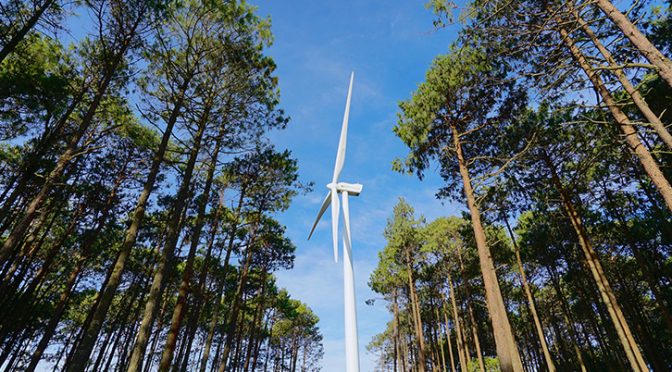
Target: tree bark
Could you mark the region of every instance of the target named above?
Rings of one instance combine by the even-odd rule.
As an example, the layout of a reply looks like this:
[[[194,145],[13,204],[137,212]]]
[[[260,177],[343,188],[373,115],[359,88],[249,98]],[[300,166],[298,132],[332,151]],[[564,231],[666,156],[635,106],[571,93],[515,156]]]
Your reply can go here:
[[[596,283],[601,298],[607,309],[620,341],[632,368],[636,371],[648,371],[648,368],[635,341],[631,331],[624,317],[621,309],[617,301],[600,263],[597,254],[594,250],[583,225],[582,220],[569,195],[562,184],[559,177],[556,172],[555,167],[548,155],[544,153],[543,159],[551,173],[551,179],[561,198],[563,206],[577,235],[581,247],[585,257],[586,263]]]
[[[225,342],[219,372],[225,372],[227,368],[228,357],[233,345],[233,340],[235,332],[242,300],[243,300],[244,290],[247,280],[252,259],[254,241],[254,237],[252,235],[246,249],[245,260],[241,268],[241,272],[240,273],[229,319],[227,323],[226,339]]]
[[[559,300],[561,304],[561,308],[564,320],[567,325],[570,336],[580,369],[583,372],[587,371],[586,367],[579,344],[578,338],[576,333],[574,321],[571,317],[571,313],[562,289],[555,273],[551,269],[547,268],[550,277]],[[564,341],[561,336],[560,341],[564,347]]]
[[[416,337],[416,341],[418,345],[418,369],[420,372],[424,372],[426,365],[425,356],[425,347],[421,316],[420,315],[418,300],[416,293],[415,282],[412,273],[412,269],[410,253],[407,246],[405,250],[406,258],[406,266],[410,300]]]
[[[477,206],[471,183],[471,179],[468,170],[462,151],[460,136],[454,123],[451,123],[451,130],[460,172],[463,182],[464,191],[471,217],[478,253],[480,266],[486,295],[486,299],[493,329],[497,352],[500,363],[500,367],[503,372],[523,372],[522,364],[511,328],[499,285],[493,260],[490,250],[487,245],[485,232],[481,222],[480,212]]]
[[[0,63],[2,63],[7,56],[14,51],[21,41],[23,40],[30,30],[32,30],[42,16],[46,10],[54,4],[54,0],[45,0],[37,9],[20,29],[11,38],[2,48],[0,51]]]
[[[612,1],[606,0],[596,0],[595,3],[599,8],[623,33],[647,60],[657,68],[660,76],[672,87],[672,62],[661,53],[631,21],[613,5]]]
[[[603,44],[587,23],[580,15],[578,11],[574,9],[570,2],[568,2],[572,13],[581,28],[590,39],[603,56],[609,65],[613,74],[616,76],[626,92],[630,95],[634,103],[661,139],[669,149],[672,149],[672,136],[660,119],[651,109],[639,91],[635,88],[622,70],[618,68],[618,64],[609,51]]]
[[[130,47],[138,26],[143,18],[139,16],[121,43],[120,50],[115,53],[106,69],[95,95],[73,136],[68,140],[66,150],[61,154],[54,167],[46,177],[39,191],[33,198],[26,209],[22,218],[16,223],[0,249],[0,263],[4,262],[16,247],[20,240],[25,234],[36,216],[39,209],[51,191],[54,185],[62,175],[66,167],[75,156],[81,139],[89,129],[100,104],[110,84]]]
[[[453,311],[453,323],[455,327],[457,341],[458,357],[460,365],[460,370],[466,370],[468,365],[469,356],[465,348],[465,336],[462,332],[462,329],[458,311],[456,294],[450,274],[448,274],[449,295]]]
[[[635,154],[663,198],[669,210],[672,211],[672,187],[663,174],[659,166],[646,147],[642,144],[635,128],[631,123],[627,115],[623,112],[606,87],[598,73],[594,70],[581,51],[576,45],[565,28],[561,27],[558,30],[564,42],[574,58],[584,72],[588,77],[594,87],[599,93],[622,132],[631,151]],[[609,2],[605,0],[598,0],[598,2]]]
[[[201,363],[200,372],[205,372],[209,357],[212,342],[217,322],[217,320],[221,304],[224,300],[225,285],[224,284],[225,278],[222,278],[217,298],[218,300],[211,322]],[[245,193],[245,190],[241,190],[237,207],[234,214],[235,220],[228,237],[229,239],[226,253],[223,265],[223,272],[226,272],[232,252],[233,252],[236,235],[238,228],[238,221],[243,205]],[[219,350],[215,355],[215,361],[219,353]]]
[[[193,266],[197,248],[199,244],[202,231],[205,221],[205,215],[207,204],[210,194],[215,172],[219,150],[224,130],[222,126],[215,147],[214,154],[209,167],[201,199],[198,206],[197,216],[190,243],[190,247],[178,292],[178,296],[171,320],[171,324],[164,349],[160,368],[164,366],[169,366],[172,360],[172,356],[179,331],[186,307],[186,300],[190,290],[190,283],[193,272]],[[210,102],[201,119],[200,128],[197,137],[197,143],[193,144],[192,158],[185,174],[185,181],[188,173],[190,179],[197,156],[200,149],[200,143],[207,124],[209,120],[210,109],[212,102]]]
[[[555,365],[550,354],[544,334],[543,328],[537,312],[534,299],[525,273],[520,254],[520,250],[513,232],[505,215],[502,219],[506,227],[512,241],[516,258],[517,265],[520,273],[521,280],[528,304],[529,309],[532,316],[536,332],[539,339],[546,364],[549,372],[553,372],[556,370]]]
[[[451,333],[449,324],[448,315],[447,303],[445,300],[445,298],[442,298],[443,306],[443,312],[446,331],[446,336],[448,344],[449,355],[451,370],[451,372],[456,372],[454,356],[451,338]],[[462,354],[460,350],[458,350],[458,357],[462,358]],[[458,344],[460,342],[459,337],[457,340]],[[443,293],[442,296],[443,297]]]
[[[82,340],[78,346],[68,372],[78,372],[84,370],[113,298],[120,283],[122,274],[128,257],[136,241],[138,232],[142,223],[149,198],[153,189],[171,137],[173,128],[180,114],[183,105],[185,93],[190,80],[186,78],[179,90],[178,96],[166,126],[161,143],[153,159],[149,173],[135,207],[124,241],[120,247],[120,251],[110,276],[101,291],[98,304],[93,310],[91,321],[84,333]]]

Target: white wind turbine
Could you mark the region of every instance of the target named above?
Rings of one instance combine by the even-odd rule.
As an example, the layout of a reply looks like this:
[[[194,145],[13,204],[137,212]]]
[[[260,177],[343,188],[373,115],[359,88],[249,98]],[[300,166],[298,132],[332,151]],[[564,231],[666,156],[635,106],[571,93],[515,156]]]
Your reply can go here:
[[[332,182],[327,185],[329,191],[319,211],[308,238],[310,239],[320,219],[331,203],[333,244],[334,259],[338,263],[338,240],[339,204],[338,193],[341,192],[344,222],[343,242],[344,246],[343,252],[344,256],[344,302],[345,324],[346,372],[359,372],[359,366],[357,325],[355,299],[354,276],[351,249],[351,240],[350,223],[348,199],[349,195],[358,196],[362,189],[363,185],[338,182],[338,178],[344,165],[348,122],[354,74],[351,74],[343,121]]]

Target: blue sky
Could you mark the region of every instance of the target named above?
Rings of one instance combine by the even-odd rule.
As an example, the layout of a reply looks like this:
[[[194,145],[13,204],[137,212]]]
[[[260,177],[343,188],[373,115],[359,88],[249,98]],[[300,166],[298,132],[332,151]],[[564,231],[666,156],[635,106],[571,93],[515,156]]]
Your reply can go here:
[[[432,219],[442,215],[459,214],[462,205],[442,204],[433,197],[442,181],[430,173],[423,182],[414,177],[397,174],[391,170],[392,159],[406,155],[406,148],[391,130],[395,123],[398,102],[409,97],[423,78],[434,56],[446,52],[458,26],[436,31],[432,25],[433,16],[422,1],[376,0],[313,1],[291,0],[275,1],[253,0],[262,16],[271,16],[275,41],[268,52],[277,62],[282,105],[292,120],[287,129],[272,135],[273,142],[279,147],[289,148],[298,159],[302,180],[316,182],[315,190],[307,195],[297,197],[291,208],[278,218],[287,226],[289,236],[298,246],[294,270],[278,273],[278,284],[289,289],[292,296],[307,303],[321,319],[319,325],[324,336],[325,355],[322,363],[324,372],[344,371],[343,290],[342,262],[334,263],[331,245],[330,216],[327,212],[311,241],[305,240],[326,191],[325,185],[331,180],[350,71],[355,74],[346,162],[340,179],[345,182],[358,182],[364,185],[362,195],[350,201],[355,267],[361,365],[363,371],[373,371],[376,356],[367,354],[365,347],[374,335],[383,330],[389,318],[384,302],[379,301],[373,306],[367,306],[363,301],[377,296],[366,286],[369,276],[377,263],[377,253],[386,243],[381,233],[398,197],[404,197],[416,208],[416,212]]]

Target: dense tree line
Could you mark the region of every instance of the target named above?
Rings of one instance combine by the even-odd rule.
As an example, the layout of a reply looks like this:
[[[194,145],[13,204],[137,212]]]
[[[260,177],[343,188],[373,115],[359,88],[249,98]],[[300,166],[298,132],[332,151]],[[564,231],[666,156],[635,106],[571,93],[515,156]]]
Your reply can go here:
[[[395,133],[409,148],[409,156],[394,162],[395,169],[422,177],[428,169],[438,169],[445,183],[436,196],[466,204],[465,216],[426,221],[403,199],[396,206],[384,233],[388,243],[380,254],[380,263],[370,279],[371,288],[382,295],[392,316],[387,329],[372,340],[368,347],[380,355],[380,369],[397,371],[538,370],[644,370],[666,371],[672,369],[672,293],[670,287],[672,194],[670,165],[672,81],[670,3],[630,2],[616,6],[608,0],[576,1],[516,0],[470,1],[460,16],[462,26],[458,40],[432,63],[424,80],[408,100],[401,102]],[[455,5],[439,0],[430,2],[440,26],[452,21]]]
[[[292,268],[295,248],[275,216],[286,209],[294,196],[310,187],[299,182],[297,162],[288,151],[277,150],[266,137],[270,131],[284,128],[289,120],[280,108],[274,61],[263,53],[272,40],[269,21],[256,15],[254,8],[243,1],[177,0],[89,0],[75,3],[56,0],[7,0],[0,5],[0,331],[0,369],[32,371],[36,368],[73,371],[126,370],[130,371],[169,370],[191,371],[316,370],[323,352],[317,317],[308,307],[277,286],[273,272]]]

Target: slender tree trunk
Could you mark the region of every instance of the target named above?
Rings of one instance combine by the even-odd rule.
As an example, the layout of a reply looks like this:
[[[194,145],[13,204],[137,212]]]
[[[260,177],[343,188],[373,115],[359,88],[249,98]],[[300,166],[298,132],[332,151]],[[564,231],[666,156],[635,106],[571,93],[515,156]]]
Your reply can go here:
[[[218,302],[212,318],[209,332],[207,338],[204,352],[200,368],[200,372],[205,372],[209,357],[212,342],[217,322],[219,311],[224,298],[225,284],[224,285],[225,278],[222,279],[218,293]],[[223,272],[227,271],[230,258],[233,251],[236,235],[238,228],[238,223],[234,222],[228,237],[229,239],[226,253],[223,265]],[[237,207],[234,215],[237,221],[243,206],[245,190],[241,190]],[[215,366],[219,351],[217,351],[215,358]]]
[[[536,308],[532,293],[525,273],[520,254],[520,250],[513,232],[507,219],[504,215],[503,221],[511,238],[514,249],[517,264],[520,274],[521,280],[528,304],[529,309],[533,319],[534,324],[544,357],[549,372],[554,372],[556,369],[548,348],[541,323]]]
[[[443,305],[443,313],[446,331],[446,336],[448,344],[449,355],[451,370],[451,372],[456,372],[455,363],[452,344],[451,337],[451,333],[449,324],[448,315],[447,303],[444,298],[442,299]],[[458,357],[463,357],[461,350],[458,350]],[[459,343],[460,341],[458,338],[457,342]]]
[[[636,343],[613,292],[600,263],[597,254],[594,250],[583,225],[582,220],[569,195],[563,186],[556,172],[555,167],[548,155],[544,154],[542,158],[551,172],[552,181],[560,195],[565,210],[570,220],[579,240],[580,245],[584,254],[586,262],[595,281],[600,295],[603,302],[606,306],[617,334],[632,368],[636,371],[648,371],[646,364]]]
[[[108,352],[108,347],[109,343],[112,339],[114,334],[114,332],[110,331],[104,339],[104,340],[101,346],[100,344],[98,355],[93,366],[93,371],[99,371],[104,359]]]
[[[457,342],[458,357],[460,365],[460,369],[464,371],[467,369],[469,357],[468,353],[465,350],[465,335],[463,335],[458,312],[456,293],[454,289],[452,279],[449,273],[447,278],[450,292],[449,295],[451,303],[453,319],[453,323],[455,327]]]
[[[397,291],[396,287],[393,292],[393,336],[394,350],[393,371],[398,372],[399,350],[399,329],[398,325],[399,319],[398,304]]]
[[[71,294],[76,282],[83,267],[84,262],[84,258],[79,258],[76,268],[70,275],[63,291],[60,296],[58,304],[48,323],[44,333],[32,355],[31,360],[25,372],[33,372],[37,366],[42,357],[42,356],[55,332],[61,318],[64,313]]]
[[[31,29],[33,29],[46,10],[54,4],[54,0],[45,0],[40,4],[36,10],[30,17],[2,48],[0,51],[0,64],[7,56],[14,51],[19,44],[25,37]]]
[[[631,97],[634,103],[661,139],[669,149],[672,149],[672,136],[660,119],[651,109],[640,92],[636,89],[622,70],[618,68],[618,64],[609,51],[602,43],[598,37],[580,15],[578,11],[574,9],[571,2],[567,2],[574,17],[583,31],[588,36],[595,46],[603,56],[607,62],[613,73],[618,79],[625,90]]]
[[[224,293],[224,286],[223,283],[220,287],[219,294],[217,298],[218,301],[216,305],[212,316],[208,333],[205,344],[204,349],[203,355],[201,359],[200,372],[205,372],[207,367],[208,361],[210,354],[211,347],[219,314],[219,310],[222,305],[221,303],[223,299]]]
[[[215,209],[212,225],[207,244],[207,249],[202,268],[199,275],[199,281],[195,305],[191,312],[189,321],[188,322],[187,331],[189,335],[189,339],[186,351],[188,356],[191,352],[192,345],[195,337],[198,326],[198,322],[200,318],[201,310],[205,302],[206,283],[208,268],[208,261],[210,260],[216,236],[219,230],[219,218],[222,206],[223,206],[223,196],[221,196],[216,211]],[[219,263],[221,256],[222,250],[220,250],[219,256],[217,259]],[[212,157],[216,161],[217,157],[216,154]],[[182,369],[186,371],[186,367],[184,364]]]
[[[406,259],[407,277],[413,318],[413,322],[418,346],[418,367],[420,372],[424,372],[426,365],[425,356],[425,349],[423,327],[419,309],[418,299],[416,293],[415,282],[412,273],[412,269],[410,253],[408,247],[405,249]]]
[[[120,282],[127,259],[136,241],[137,235],[143,220],[148,200],[153,189],[171,137],[173,128],[181,111],[183,105],[185,92],[190,81],[186,78],[179,91],[177,100],[167,123],[160,146],[154,156],[149,173],[139,197],[123,242],[112,271],[100,294],[98,305],[93,309],[91,321],[85,331],[81,341],[78,346],[68,372],[78,372],[84,370],[99,332]]]
[[[205,220],[205,214],[213,180],[221,139],[217,139],[214,159],[212,159],[207,175],[202,197],[198,207],[198,213],[190,243],[190,247],[178,292],[178,296],[171,320],[171,324],[169,330],[160,365],[160,369],[168,368],[172,361],[175,346],[186,307],[186,303],[187,297],[190,291],[190,284],[193,273],[194,260]],[[191,156],[183,182],[187,190],[191,179],[193,169],[200,151],[201,143],[202,138],[209,120],[210,109],[212,101],[202,115],[199,126],[199,131],[193,145]]]
[[[485,366],[483,358],[483,354],[481,348],[480,338],[479,338],[476,320],[474,315],[473,308],[470,302],[468,302],[467,305],[470,326],[474,343],[476,355],[477,355],[477,360],[479,364],[479,369],[481,372],[485,372]],[[469,355],[468,350],[466,355]]]
[[[576,45],[565,28],[561,27],[558,30],[564,42],[574,58],[584,72],[588,77],[594,87],[599,93],[622,132],[628,145],[631,150],[637,157],[653,183],[657,188],[664,200],[669,210],[672,211],[672,187],[661,171],[659,166],[648,150],[641,142],[636,129],[632,124],[627,116],[620,108],[618,104],[610,93],[597,72],[593,68],[581,51]],[[598,3],[603,2],[608,3],[608,0],[598,0]]]
[[[247,247],[246,257],[241,269],[233,304],[231,310],[229,319],[227,323],[227,329],[225,342],[219,372],[225,372],[227,368],[228,357],[233,345],[235,332],[240,309],[248,274],[252,259],[252,255],[254,248],[254,237],[251,237]]]
[[[571,316],[570,310],[556,275],[551,269],[547,268],[550,277],[561,304],[561,307],[565,323],[567,324],[568,330],[579,365],[582,372],[586,372],[587,371],[581,350],[579,347],[579,343],[575,328],[575,324]],[[564,341],[561,337],[560,339],[564,345]]]
[[[504,302],[499,285],[492,256],[487,244],[485,233],[481,221],[480,212],[476,203],[468,170],[462,151],[460,136],[454,124],[451,124],[452,135],[463,185],[465,195],[470,213],[476,241],[488,308],[492,324],[498,357],[500,362],[500,367],[503,372],[523,372],[522,364],[508,318]]]
[[[445,355],[443,339],[439,342],[438,332],[437,334],[437,327],[440,331],[441,325],[441,320],[439,312],[439,306],[434,306],[435,314],[435,320],[436,318],[435,324],[435,337],[436,345],[440,352],[441,368],[442,371],[447,371],[447,365]],[[448,327],[445,331],[449,331]]]
[[[82,251],[77,261],[75,268],[71,273],[60,297],[56,309],[52,315],[43,335],[34,352],[29,365],[26,370],[30,372],[34,371],[55,332],[61,317],[65,311],[67,303],[70,299],[70,295],[89,255],[96,237],[110,216],[113,204],[120,186],[123,181],[126,177],[124,173],[128,164],[128,158],[119,176],[115,181],[114,185],[107,199],[103,213],[98,222],[96,227],[84,240],[82,244]],[[94,366],[94,370],[99,369]]]
[[[661,53],[631,21],[613,5],[612,1],[606,0],[596,0],[595,3],[599,8],[623,33],[646,59],[657,68],[660,76],[672,87],[672,62]]]
[[[23,193],[30,180],[35,177],[40,165],[40,161],[49,150],[55,141],[60,140],[64,133],[64,129],[69,118],[83,100],[89,87],[81,87],[69,103],[67,108],[56,123],[49,129],[44,132],[40,139],[33,148],[33,150],[25,155],[25,161],[22,161],[21,170],[21,174],[17,176],[16,184],[10,194],[5,199],[8,189],[3,192],[3,204],[0,210],[0,222],[3,222],[0,228],[0,232],[4,232],[8,225],[11,219],[11,210],[19,196]]]
[[[76,155],[81,138],[85,135],[92,123],[99,106],[107,90],[123,60],[135,36],[135,32],[143,17],[139,15],[137,19],[122,42],[120,48],[111,59],[111,63],[106,67],[104,75],[100,83],[93,99],[74,134],[68,141],[66,149],[61,155],[56,163],[55,167],[49,173],[45,179],[39,191],[33,198],[26,209],[24,215],[15,225],[0,249],[0,263],[4,262],[16,247],[22,237],[24,236],[37,214],[39,209],[51,191],[54,185],[62,175],[67,166]]]
[[[266,291],[267,277],[267,273],[264,269],[261,280],[262,286],[259,295],[261,297],[257,306],[254,317],[249,334],[248,349],[246,355],[243,370],[243,372],[247,372],[250,366],[250,362],[252,357],[253,346],[255,342],[255,338],[257,337],[257,333],[261,326],[261,322],[263,314]],[[251,365],[253,372],[256,366],[253,364]]]

